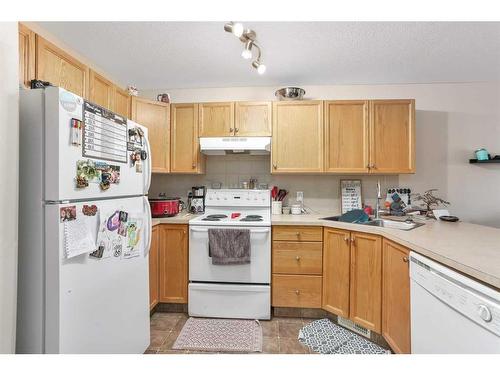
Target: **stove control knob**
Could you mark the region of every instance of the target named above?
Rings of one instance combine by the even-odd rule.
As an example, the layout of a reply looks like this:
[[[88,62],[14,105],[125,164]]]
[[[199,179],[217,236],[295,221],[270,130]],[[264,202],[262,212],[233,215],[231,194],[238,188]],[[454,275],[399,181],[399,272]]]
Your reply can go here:
[[[485,322],[489,322],[492,320],[492,316],[491,312],[488,307],[482,304],[481,303],[478,307],[478,313],[481,319],[485,321]]]

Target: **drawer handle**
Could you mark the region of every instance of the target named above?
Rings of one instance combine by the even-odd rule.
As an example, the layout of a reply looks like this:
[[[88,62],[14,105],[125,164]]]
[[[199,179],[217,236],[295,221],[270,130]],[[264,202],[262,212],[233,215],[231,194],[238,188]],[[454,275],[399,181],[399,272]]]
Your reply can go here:
[[[407,258],[409,257],[403,257],[403,261],[406,263],[407,263],[409,259]]]
[[[300,236],[300,232],[296,232],[296,236]]]
[[[295,260],[296,258],[296,261],[300,261],[301,260],[301,256],[296,256]]]
[[[300,294],[300,291],[299,290],[295,290],[295,294],[298,295]]]

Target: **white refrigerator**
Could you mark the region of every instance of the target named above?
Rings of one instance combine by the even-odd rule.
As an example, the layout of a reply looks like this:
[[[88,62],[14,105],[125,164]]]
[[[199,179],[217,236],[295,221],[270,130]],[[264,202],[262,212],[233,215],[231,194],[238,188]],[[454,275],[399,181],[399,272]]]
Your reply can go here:
[[[43,89],[20,91],[20,158],[18,308],[16,352],[21,353],[143,353],[149,345],[149,295],[148,254],[151,238],[151,214],[146,195],[151,181],[151,158],[146,128],[85,100],[61,88],[50,87]]]

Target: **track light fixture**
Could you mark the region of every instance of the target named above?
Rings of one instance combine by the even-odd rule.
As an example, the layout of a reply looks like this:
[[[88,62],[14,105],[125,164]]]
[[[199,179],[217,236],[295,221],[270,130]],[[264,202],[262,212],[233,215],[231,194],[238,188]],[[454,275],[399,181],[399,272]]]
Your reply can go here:
[[[256,69],[259,74],[264,74],[266,70],[266,67],[261,61],[262,52],[260,46],[256,42],[256,32],[250,29],[245,29],[241,23],[235,22],[229,22],[224,25],[224,31],[231,33],[240,39],[241,42],[244,43],[244,48],[241,54],[242,57],[247,60],[251,59],[253,56],[253,50],[257,50],[257,56],[251,65]]]

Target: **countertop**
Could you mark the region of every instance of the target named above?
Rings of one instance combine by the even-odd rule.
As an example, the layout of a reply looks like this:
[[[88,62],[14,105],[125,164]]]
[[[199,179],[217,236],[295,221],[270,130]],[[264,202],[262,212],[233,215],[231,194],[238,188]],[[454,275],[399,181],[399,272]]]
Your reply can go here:
[[[334,214],[306,214],[302,215],[272,215],[272,225],[309,225],[329,227],[376,234],[381,235],[432,259],[494,287],[500,290],[500,229],[462,222],[455,223],[432,220],[428,220],[425,225],[409,231],[385,228],[365,226],[364,225],[321,220],[323,217],[334,216]]]
[[[494,287],[500,290],[500,229],[462,222],[453,223],[433,220],[427,220],[425,225],[408,231],[323,220],[321,218],[337,215],[338,213],[321,214],[285,215],[272,215],[272,225],[308,225],[330,227],[381,235],[411,249],[412,250]],[[189,220],[199,216],[182,211],[179,215],[167,218],[153,218],[153,226],[159,224],[188,224]]]

